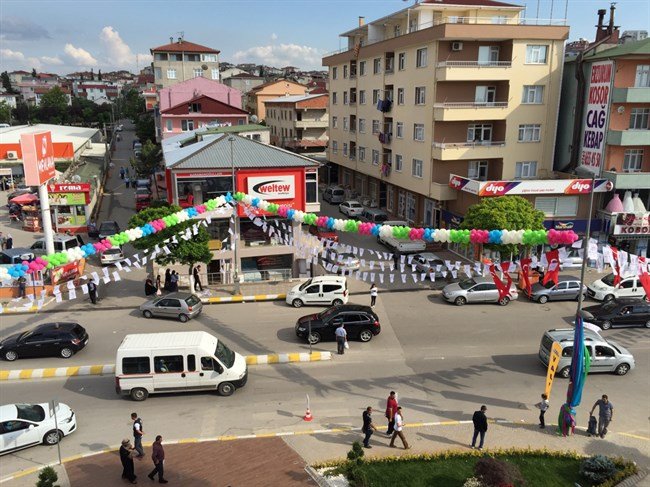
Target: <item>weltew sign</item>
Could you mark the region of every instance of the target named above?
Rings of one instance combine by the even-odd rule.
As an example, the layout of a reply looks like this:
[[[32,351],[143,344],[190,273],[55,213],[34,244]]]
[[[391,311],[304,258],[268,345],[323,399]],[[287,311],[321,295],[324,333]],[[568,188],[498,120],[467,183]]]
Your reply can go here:
[[[296,185],[295,176],[291,175],[270,175],[263,177],[248,177],[247,184],[248,192],[252,197],[256,197],[268,200],[279,200],[294,199],[296,192]]]
[[[21,135],[21,148],[25,177],[25,184],[28,186],[40,186],[55,177],[55,166],[53,145],[51,136],[51,132],[44,132],[25,134]]]
[[[596,174],[600,174],[603,166],[603,156],[606,139],[606,132],[610,101],[611,88],[614,75],[614,61],[603,61],[591,64],[591,70],[588,94],[587,107],[584,123],[582,141],[582,149],[580,159],[580,165],[586,169]]]

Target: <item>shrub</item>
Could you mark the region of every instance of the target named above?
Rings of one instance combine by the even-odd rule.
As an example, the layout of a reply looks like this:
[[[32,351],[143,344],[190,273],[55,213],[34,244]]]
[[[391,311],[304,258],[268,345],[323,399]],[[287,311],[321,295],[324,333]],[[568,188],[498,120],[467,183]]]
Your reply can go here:
[[[490,457],[485,457],[478,460],[474,467],[475,476],[485,485],[489,487],[522,486],[526,484],[518,468],[510,463]]]
[[[463,487],[485,487],[481,480],[476,478],[477,477],[471,477],[467,479],[463,485]]]
[[[617,470],[616,466],[612,460],[602,455],[595,455],[588,458],[583,461],[580,468],[580,475],[594,484],[599,484],[611,478],[616,474]]]
[[[41,470],[38,477],[38,481],[35,487],[60,487],[55,483],[58,479],[58,475],[52,467],[48,466]]]
[[[358,464],[360,459],[364,457],[365,453],[362,447],[360,442],[356,441],[352,444],[352,449],[348,452],[347,456],[348,460],[357,462]]]

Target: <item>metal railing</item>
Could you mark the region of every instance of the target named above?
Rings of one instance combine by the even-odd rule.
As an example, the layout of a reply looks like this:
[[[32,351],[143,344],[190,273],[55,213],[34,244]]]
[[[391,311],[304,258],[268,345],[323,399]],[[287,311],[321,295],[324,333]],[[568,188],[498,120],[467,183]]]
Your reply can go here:
[[[433,142],[432,147],[443,149],[464,148],[494,147],[503,147],[506,145],[505,141],[477,141],[473,142],[455,142],[451,143]]]
[[[292,278],[292,269],[285,268],[285,269],[246,270],[238,272],[242,283],[259,282],[264,282],[285,281]],[[207,279],[208,285],[228,284],[232,284],[233,280],[231,271],[221,271],[223,272],[207,273]]]
[[[443,61],[436,64],[436,68],[455,67],[469,67],[473,68],[477,67],[482,68],[482,67],[491,68],[509,68],[513,65],[511,61]]]
[[[441,103],[434,103],[434,108],[464,109],[465,108],[505,108],[508,106],[508,102],[445,102]]]

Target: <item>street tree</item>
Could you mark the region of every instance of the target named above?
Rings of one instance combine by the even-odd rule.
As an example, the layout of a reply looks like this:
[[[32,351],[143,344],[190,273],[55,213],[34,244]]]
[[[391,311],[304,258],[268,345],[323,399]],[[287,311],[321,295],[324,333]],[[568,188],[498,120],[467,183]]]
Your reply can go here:
[[[38,112],[39,119],[44,122],[51,123],[56,123],[60,124],[67,120],[68,116],[68,99],[66,94],[62,91],[60,87],[55,86],[42,96]]]
[[[5,71],[1,73],[0,77],[2,82],[2,86],[5,91],[10,94],[15,94],[17,93],[14,89],[11,83],[10,78],[7,71]]]
[[[11,116],[12,110],[10,106],[4,101],[0,102],[0,122],[5,123],[10,123],[11,121]]]
[[[13,118],[20,124],[26,124],[31,121],[33,111],[28,104],[20,100],[17,104],[16,108],[13,109]]]
[[[146,103],[143,97],[134,89],[128,89],[123,95],[123,104],[122,102],[124,116],[130,119],[135,120],[146,111]]]
[[[90,80],[93,81],[94,81],[94,72],[93,68],[91,68],[90,73]]]
[[[101,69],[99,69],[98,72],[98,81],[102,81],[102,76]]]
[[[135,160],[135,168],[137,173],[142,176],[150,176],[159,165],[162,159],[162,152],[160,146],[147,139],[143,145],[140,156]]]
[[[138,117],[136,121],[135,133],[140,141],[144,144],[148,140],[155,142],[155,122],[152,116],[145,113]]]

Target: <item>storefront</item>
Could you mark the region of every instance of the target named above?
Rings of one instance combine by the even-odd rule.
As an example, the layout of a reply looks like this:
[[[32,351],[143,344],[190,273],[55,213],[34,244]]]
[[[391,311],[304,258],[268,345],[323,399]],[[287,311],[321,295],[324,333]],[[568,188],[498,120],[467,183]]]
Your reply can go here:
[[[603,212],[603,230],[608,236],[608,243],[619,248],[624,251],[644,257],[648,257],[648,242],[650,238],[650,213],[627,213],[607,214]]]
[[[58,233],[86,233],[88,230],[88,223],[90,220],[90,206],[89,208],[91,185],[88,183],[78,183],[74,184],[66,183],[64,184],[52,184],[48,185],[48,198],[52,213],[54,231]]]

